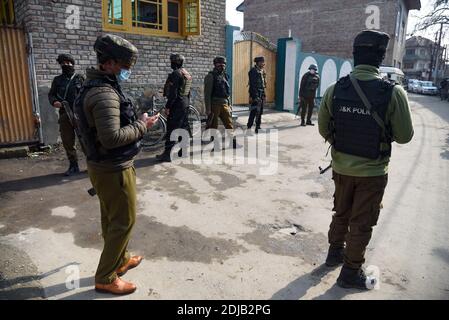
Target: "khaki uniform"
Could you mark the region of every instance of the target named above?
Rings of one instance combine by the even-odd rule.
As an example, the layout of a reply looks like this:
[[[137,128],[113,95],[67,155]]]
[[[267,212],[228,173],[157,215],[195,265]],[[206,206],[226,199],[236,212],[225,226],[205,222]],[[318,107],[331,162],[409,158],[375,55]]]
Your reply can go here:
[[[232,114],[232,110],[229,104],[227,103],[212,103],[211,107],[211,111],[213,115],[212,120],[208,128],[218,129],[218,120],[220,119],[226,129],[233,129]]]
[[[220,91],[220,96],[217,96],[216,82],[220,80],[222,84],[229,85],[227,76],[224,72],[220,74],[215,69],[206,76],[204,83],[204,95],[206,111],[208,114],[211,113],[211,117],[208,122],[207,128],[218,129],[218,120],[220,119],[226,129],[234,129],[232,118],[232,109],[230,101],[230,94],[227,95]]]
[[[97,193],[100,202],[102,233],[104,241],[104,246],[95,277],[96,283],[108,284],[114,281],[117,276],[115,270],[127,263],[130,257],[127,248],[130,237],[136,218],[136,176],[132,158],[130,159],[112,159],[100,161],[87,161],[88,173],[93,186]],[[108,150],[126,146],[134,143],[144,135],[147,129],[145,123],[139,120],[125,126],[121,126],[120,116],[121,100],[115,88],[121,90],[119,84],[107,78],[108,85],[95,87],[88,90],[84,98],[83,108],[89,127],[96,129],[96,141],[99,152],[106,154]],[[107,74],[95,69],[87,69],[87,81],[105,79]]]

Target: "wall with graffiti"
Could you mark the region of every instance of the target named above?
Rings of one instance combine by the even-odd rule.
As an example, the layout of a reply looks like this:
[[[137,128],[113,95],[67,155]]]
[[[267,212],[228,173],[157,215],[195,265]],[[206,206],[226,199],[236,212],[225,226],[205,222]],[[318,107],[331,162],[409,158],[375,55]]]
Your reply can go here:
[[[351,72],[353,68],[353,64],[352,60],[338,58],[338,57],[327,56],[314,53],[301,52],[301,43],[299,39],[291,38],[278,39],[276,86],[276,109],[285,111],[296,112],[298,108],[299,85],[302,77],[308,70],[309,67],[312,63],[318,65],[318,70],[321,80],[320,86],[317,91],[317,100],[320,100],[328,87],[334,83],[341,77],[345,76]]]

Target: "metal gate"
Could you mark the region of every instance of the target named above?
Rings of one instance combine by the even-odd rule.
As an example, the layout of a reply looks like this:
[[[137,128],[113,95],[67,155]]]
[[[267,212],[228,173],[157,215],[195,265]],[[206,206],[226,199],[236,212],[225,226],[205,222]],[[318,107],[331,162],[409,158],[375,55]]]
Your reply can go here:
[[[258,56],[264,56],[266,64],[265,70],[267,75],[267,87],[266,89],[267,103],[273,103],[275,99],[276,58],[276,46],[268,41],[265,37],[253,32],[242,32],[234,38],[233,67],[233,105],[241,105],[248,104],[249,102],[248,72],[254,65],[253,59]]]
[[[27,55],[27,48],[25,42],[25,36],[23,30],[17,28],[4,26],[0,28],[0,131],[0,145],[23,144],[37,142],[39,138],[36,131],[35,118],[33,114],[33,106]]]

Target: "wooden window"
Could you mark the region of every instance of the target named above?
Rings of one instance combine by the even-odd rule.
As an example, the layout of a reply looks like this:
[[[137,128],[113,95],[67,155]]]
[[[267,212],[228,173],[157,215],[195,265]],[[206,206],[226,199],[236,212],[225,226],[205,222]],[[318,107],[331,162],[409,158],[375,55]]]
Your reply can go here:
[[[0,24],[11,25],[15,23],[14,6],[13,0],[0,0]]]
[[[180,33],[180,28],[181,30],[180,23],[181,19],[180,8],[180,2],[178,1],[173,1],[169,0],[168,3],[168,32]]]
[[[195,0],[184,0],[184,6],[185,24],[184,29],[185,27],[185,34],[188,35],[199,35],[201,31],[201,26],[200,19],[201,15],[200,8],[200,2]]]
[[[162,4],[162,0],[132,0],[132,27],[146,28],[150,29],[163,30],[163,19],[162,15],[163,9]]]
[[[201,28],[200,27],[201,18],[200,9],[200,0],[103,0],[103,28],[107,31],[120,31],[130,33],[175,37],[181,37],[193,35],[200,35]]]

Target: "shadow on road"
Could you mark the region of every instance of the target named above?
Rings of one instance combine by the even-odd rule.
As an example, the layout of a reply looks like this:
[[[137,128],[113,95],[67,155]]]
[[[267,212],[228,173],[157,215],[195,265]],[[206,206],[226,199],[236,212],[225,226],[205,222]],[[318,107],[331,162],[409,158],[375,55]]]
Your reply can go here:
[[[40,299],[50,298],[72,290],[72,289],[67,288],[66,283],[56,285],[44,288],[41,284],[40,281],[60,271],[69,266],[76,265],[80,263],[72,262],[39,275],[30,275],[18,277],[10,279],[0,279],[0,300],[17,300]],[[90,286],[93,286],[94,280],[93,276],[88,278],[83,278],[79,280],[79,288]]]
[[[333,271],[337,269],[337,267],[327,267],[324,263],[311,272],[300,277],[295,280],[289,284],[284,288],[275,293],[271,298],[271,300],[298,300],[304,296],[310,288],[314,287],[320,284],[323,278],[328,274]],[[318,298],[325,299],[341,299],[350,292],[347,291],[334,286],[324,294]]]
[[[15,191],[17,192],[36,189],[44,188],[56,185],[62,185],[86,178],[88,172],[84,171],[79,174],[69,177],[64,176],[60,173],[54,173],[45,175],[29,177],[24,178],[15,180],[5,181],[0,183],[0,194],[7,192]]]

